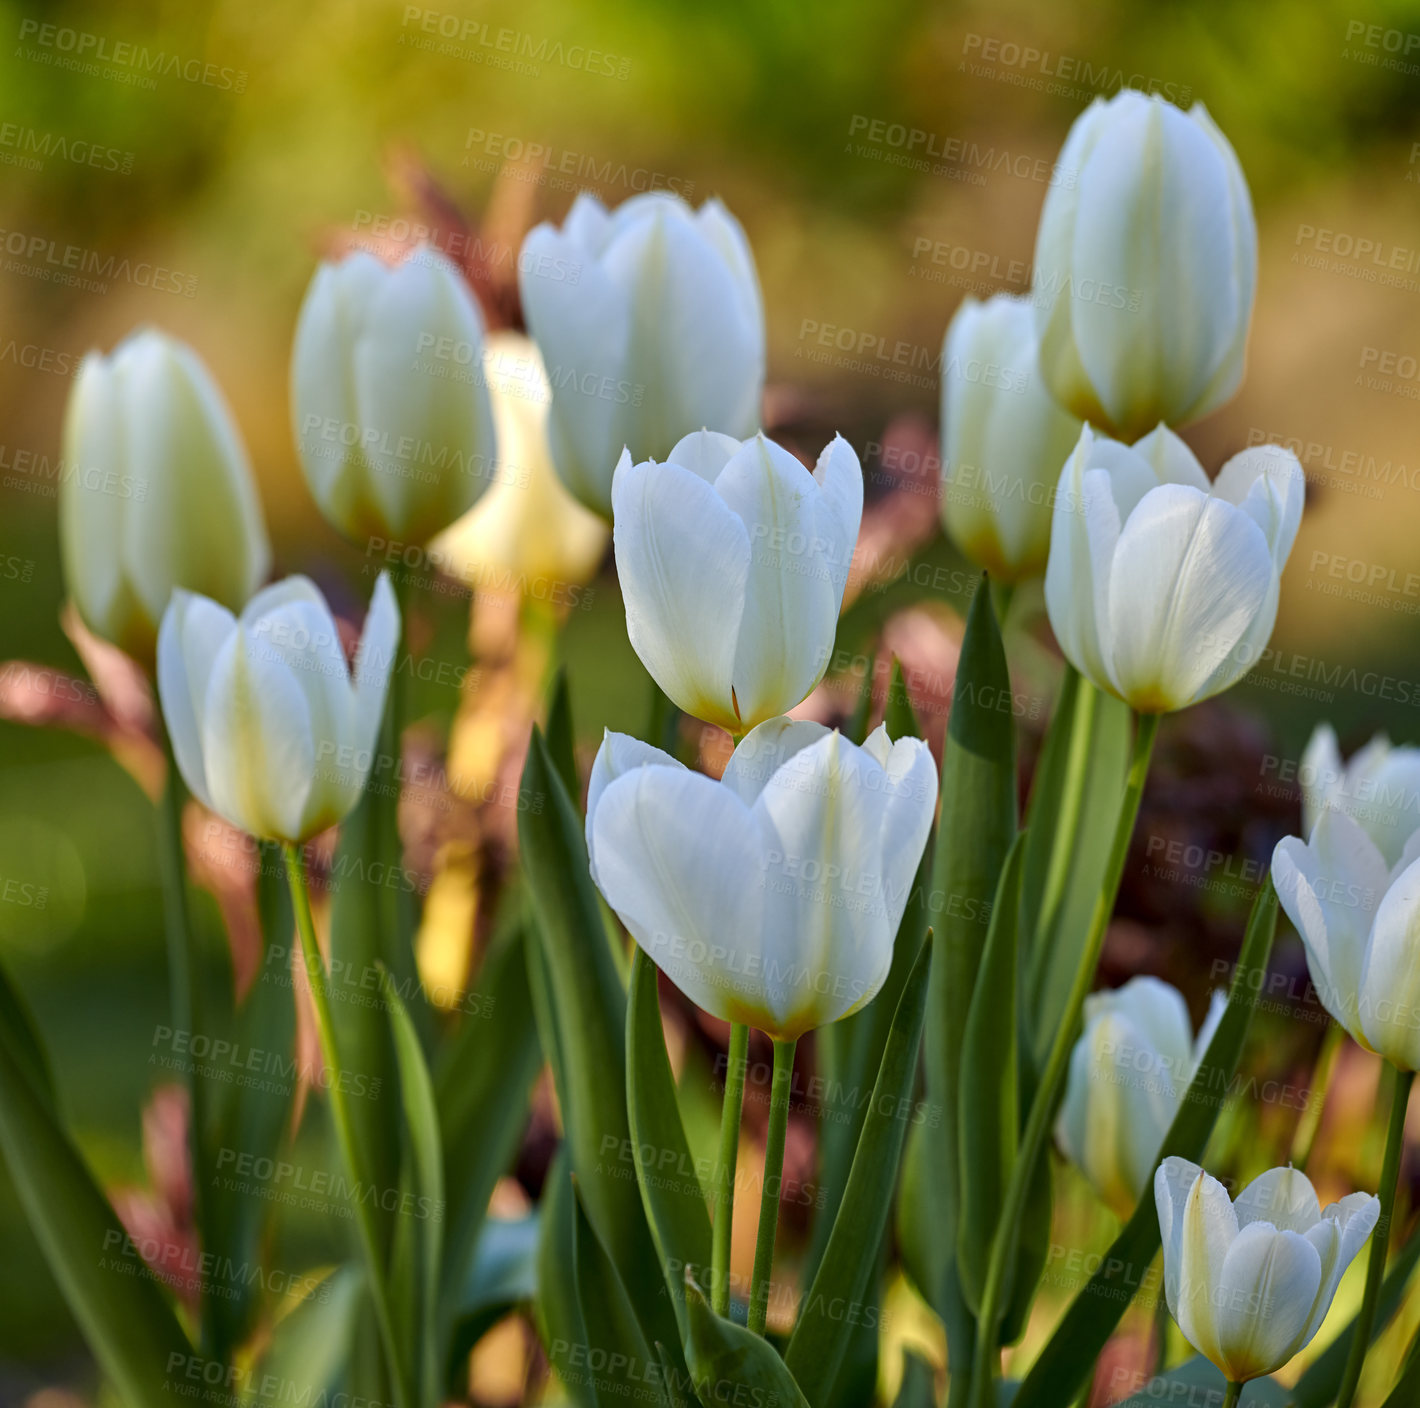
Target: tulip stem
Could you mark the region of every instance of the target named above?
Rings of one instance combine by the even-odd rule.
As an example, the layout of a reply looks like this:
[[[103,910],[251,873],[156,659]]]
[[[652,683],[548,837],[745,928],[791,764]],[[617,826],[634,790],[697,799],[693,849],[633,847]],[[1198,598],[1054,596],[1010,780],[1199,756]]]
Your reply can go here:
[[[755,1334],[763,1335],[766,1326],[772,1267],[776,1238],[791,1084],[796,1040],[777,1040],[773,1042],[772,1081],[761,1194],[760,1214],[748,1312],[748,1328]]]
[[[324,963],[316,938],[300,848],[286,842],[283,849],[304,962],[313,1001],[322,1058],[329,1072],[328,1090],[333,1121],[340,1149],[356,1191],[353,1207],[367,1267],[369,1289],[387,1361],[396,1405],[413,1404],[396,1337],[371,1202],[360,1193],[371,1188],[371,1181],[362,1164],[350,1117],[332,1020]]]
[[[1394,1080],[1386,1143],[1378,1193],[1381,1205],[1380,1214],[1372,1235],[1362,1305],[1355,1322],[1342,1385],[1336,1399],[1336,1408],[1350,1408],[1358,1386],[1364,1360],[1369,1347],[1388,1249],[1398,1176],[1403,1152],[1406,1113],[1415,1072],[1397,1070],[1392,1071]]]
[[[1034,1098],[1010,1177],[992,1246],[978,1314],[972,1408],[992,1408],[995,1402],[994,1373],[999,1360],[997,1338],[1027,1198],[1059,1096],[1085,1000],[1092,987],[1105,934],[1121,882],[1161,716],[1148,713],[1138,716],[1131,762],[1101,889],[1096,899],[1078,968]]]
[[[1244,1386],[1242,1382],[1234,1381],[1228,1381],[1225,1397],[1223,1403],[1223,1408],[1237,1408]]]
[[[746,1024],[731,1022],[715,1183],[716,1205],[712,1233],[712,1307],[716,1314],[726,1316],[729,1310],[730,1296],[730,1260],[737,1156],[747,1059],[749,1030]]]

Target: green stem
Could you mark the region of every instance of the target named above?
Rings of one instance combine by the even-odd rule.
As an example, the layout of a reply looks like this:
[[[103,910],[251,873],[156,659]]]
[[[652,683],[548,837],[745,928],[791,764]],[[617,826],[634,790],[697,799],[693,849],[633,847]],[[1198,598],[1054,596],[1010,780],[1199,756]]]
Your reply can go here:
[[[1235,1408],[1239,1402],[1244,1385],[1240,1382],[1228,1381],[1223,1408]]]
[[[321,1053],[329,1074],[328,1091],[336,1136],[356,1193],[353,1207],[366,1262],[369,1288],[389,1368],[396,1405],[412,1405],[414,1401],[398,1347],[371,1204],[362,1194],[372,1184],[361,1160],[350,1117],[332,1021],[324,964],[316,939],[300,848],[287,842],[283,847],[289,884],[316,1017]]]
[[[978,1317],[972,1404],[977,1408],[990,1408],[994,1403],[994,1376],[999,1354],[996,1337],[1004,1310],[1008,1276],[1015,1260],[1019,1231],[1036,1164],[1041,1157],[1086,997],[1091,990],[1107,926],[1118,893],[1161,716],[1148,714],[1138,716],[1133,753],[1102,886],[1095,904],[1077,972],[1040,1081],[1035,1092],[994,1237]]]
[[[162,884],[172,1026],[189,1034],[193,1031],[198,1008],[196,965],[186,885],[185,854],[182,833],[182,786],[170,738],[164,728],[163,739],[167,765],[165,784],[158,810],[159,861]],[[202,1079],[195,1062],[187,1069],[188,1127],[194,1221],[203,1253],[216,1253],[205,1218],[207,1181],[205,1141],[206,1104]],[[212,1318],[204,1312],[207,1302],[205,1286],[200,1286],[199,1315],[203,1345],[211,1350]]]
[[[716,1206],[712,1232],[712,1307],[716,1314],[726,1316],[729,1310],[730,1294],[730,1261],[737,1158],[749,1032],[748,1025],[731,1022],[716,1175]]]
[[[776,1237],[791,1083],[796,1040],[775,1040],[773,1044],[773,1069],[756,1250],[753,1266],[747,1328],[761,1336],[765,1330]]]
[[[1381,1203],[1380,1215],[1372,1236],[1362,1305],[1356,1320],[1342,1384],[1336,1399],[1336,1408],[1350,1408],[1360,1379],[1363,1363],[1369,1346],[1387,1254],[1399,1171],[1403,1151],[1405,1122],[1409,1096],[1415,1076],[1415,1072],[1395,1070],[1393,1092],[1378,1196]]]

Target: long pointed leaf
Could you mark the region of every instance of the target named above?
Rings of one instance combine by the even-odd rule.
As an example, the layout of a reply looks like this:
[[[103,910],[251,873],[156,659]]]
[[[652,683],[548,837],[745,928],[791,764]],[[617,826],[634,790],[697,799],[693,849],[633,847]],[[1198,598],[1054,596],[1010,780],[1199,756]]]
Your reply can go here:
[[[743,1402],[771,1404],[776,1408],[810,1408],[787,1366],[766,1339],[729,1320],[716,1315],[695,1282],[687,1274],[686,1295],[690,1333],[687,1357],[694,1386],[704,1408],[722,1408],[727,1403],[734,1403],[738,1392]]]
[[[586,1372],[586,1330],[577,1291],[575,1240],[577,1215],[567,1148],[564,1143],[557,1151],[544,1184],[539,1214],[540,1234],[537,1258],[537,1289],[536,1312],[540,1336],[550,1362],[573,1403],[582,1408],[599,1408],[595,1386]]]

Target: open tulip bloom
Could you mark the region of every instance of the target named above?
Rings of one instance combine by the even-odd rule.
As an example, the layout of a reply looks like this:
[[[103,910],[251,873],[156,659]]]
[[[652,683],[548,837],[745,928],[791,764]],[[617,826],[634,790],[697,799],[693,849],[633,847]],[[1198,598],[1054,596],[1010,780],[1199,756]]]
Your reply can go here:
[[[1171,1155],[1155,1173],[1154,1189],[1162,1238],[1166,1301],[1184,1337],[1234,1384],[1267,1375],[1282,1367],[1311,1342],[1325,1319],[1342,1276],[1376,1226],[1381,1204],[1373,1194],[1352,1193],[1323,1210],[1307,1176],[1292,1168],[1274,1168],[1260,1175],[1232,1202],[1222,1184],[1193,1163]]]
[[[764,312],[753,256],[740,225],[719,200],[710,199],[697,211],[669,192],[647,192],[632,197],[610,213],[593,195],[578,194],[561,228],[543,222],[528,234],[519,259],[519,285],[529,329],[541,349],[553,387],[549,434],[554,462],[567,487],[582,502],[605,517],[612,513],[612,474],[623,446],[639,460],[666,455],[681,437],[705,425],[743,436],[758,424],[765,366]]]
[[[890,740],[881,725],[861,748],[818,723],[777,718],[757,727],[740,743],[719,782],[686,768],[666,753],[626,735],[607,733],[594,764],[588,791],[586,832],[593,879],[641,948],[686,996],[712,1015],[757,1028],[781,1042],[851,1014],[873,999],[887,976],[896,935],[934,815],[937,785],[931,754],[919,739]]]
[[[634,464],[624,452],[612,484],[615,556],[632,646],[662,691],[684,712],[737,734],[794,708],[812,691],[827,669],[862,512],[863,484],[858,456],[839,435],[824,449],[812,471],[763,434],[744,441],[710,431],[698,431],[677,442],[666,461]]]
[[[1300,464],[1288,450],[1268,445],[1251,448],[1229,459],[1212,485],[1186,444],[1162,425],[1131,447],[1098,435],[1086,425],[1057,485],[1046,585],[1047,614],[1063,653],[1095,686],[1124,700],[1142,714],[1175,711],[1227,689],[1255,663],[1270,637],[1276,616],[1281,576],[1300,525],[1305,486]]]
[[[208,598],[177,591],[164,616],[158,644],[158,689],[178,766],[190,790],[209,808],[254,837],[299,844],[343,819],[359,799],[371,766],[400,628],[398,606],[386,575],[380,574],[351,673],[343,653],[336,624],[320,591],[305,576],[290,577],[254,595],[239,618]]]
[[[1420,826],[1420,747],[1392,745],[1384,734],[1378,734],[1343,764],[1334,728],[1324,723],[1317,726],[1302,756],[1299,773],[1302,795],[1304,835],[1310,836],[1322,812],[1329,808],[1345,812],[1355,819],[1381,852],[1387,865],[1393,866],[1403,853],[1406,843]]]

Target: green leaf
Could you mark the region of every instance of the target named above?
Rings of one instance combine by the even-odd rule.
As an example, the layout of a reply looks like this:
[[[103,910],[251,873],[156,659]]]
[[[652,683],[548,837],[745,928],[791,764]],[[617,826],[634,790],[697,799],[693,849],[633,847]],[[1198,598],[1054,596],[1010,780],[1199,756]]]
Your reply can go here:
[[[158,1285],[130,1245],[120,1221],[37,1087],[34,1066],[17,1060],[11,1048],[23,1038],[7,1027],[0,1049],[0,1143],[17,1195],[53,1274],[100,1367],[132,1408],[175,1408],[188,1401],[180,1391],[193,1364],[202,1365]]]
[[[1130,1397],[1116,1404],[1114,1408],[1157,1408],[1161,1404],[1173,1403],[1207,1405],[1222,1403],[1227,1387],[1226,1379],[1220,1371],[1200,1354],[1179,1366],[1157,1374]],[[1245,1386],[1239,1408],[1286,1408],[1292,1401],[1292,1394],[1276,1380],[1264,1377],[1252,1380]]]
[[[0,1043],[6,1047],[16,1067],[27,1080],[37,1098],[46,1110],[57,1117],[59,1105],[49,1062],[28,1004],[20,990],[13,985],[4,967],[0,964]]]
[[[903,1373],[898,1393],[894,1401],[894,1408],[935,1408],[936,1400],[935,1375],[930,1363],[911,1349],[903,1349]]]
[[[1323,1408],[1332,1403],[1340,1389],[1356,1323],[1354,1317],[1301,1376],[1293,1393],[1297,1408]],[[1416,1226],[1401,1249],[1390,1260],[1378,1295],[1376,1315],[1371,1334],[1372,1344],[1393,1320],[1403,1301],[1406,1287],[1420,1257],[1420,1225]],[[1420,1399],[1403,1400],[1409,1406]]]
[[[868,724],[872,709],[873,684],[876,674],[877,655],[868,660],[868,667],[851,715],[844,728],[845,736],[859,746],[866,740]]]
[[[711,1265],[711,1228],[704,1189],[686,1138],[678,1106],[675,1083],[665,1046],[659,1007],[656,966],[638,946],[633,957],[627,1019],[627,1103],[636,1174],[647,1219],[684,1340],[687,1333],[683,1278],[688,1267],[696,1272]]]
[[[346,1383],[364,1290],[363,1272],[353,1263],[340,1267],[318,1284],[308,1298],[277,1320],[268,1345],[251,1377],[253,1384],[279,1385],[279,1394],[293,1402],[315,1404],[330,1402]]]
[[[522,926],[513,926],[495,938],[480,966],[476,988],[460,1018],[460,1025],[441,1048],[436,1083],[447,1199],[440,1312],[440,1341],[446,1341],[455,1320],[463,1314],[469,1263],[474,1262],[495,1182],[512,1166],[528,1119],[531,1092],[542,1062],[529,984],[527,939]]]
[[[744,1402],[770,1404],[775,1408],[810,1408],[787,1366],[768,1341],[736,1323],[716,1315],[688,1272],[685,1288],[690,1334],[687,1357],[693,1382],[704,1408],[723,1408],[726,1403]],[[735,1398],[749,1389],[751,1396]]]
[[[573,1193],[567,1145],[558,1148],[544,1184],[539,1214],[540,1236],[537,1257],[537,1289],[536,1314],[540,1336],[549,1361],[571,1400],[582,1408],[598,1408],[598,1396],[586,1370],[586,1332],[577,1291],[575,1233],[577,1210]]]
[[[602,1245],[608,1249],[637,1311],[645,1338],[679,1348],[677,1320],[657,1268],[657,1257],[636,1181],[628,1116],[625,1049],[627,998],[617,974],[590,876],[582,825],[538,730],[534,728],[524,769],[518,822],[521,857],[541,955],[540,973],[546,989],[545,1001],[534,1000],[544,1047],[551,1054],[570,1161],[587,1215]]]
[[[1395,1385],[1381,1408],[1413,1408],[1420,1399],[1420,1331],[1412,1340],[1400,1373]]]
[[[432,1404],[437,1400],[440,1383],[438,1372],[436,1307],[440,1282],[441,1237],[445,1205],[443,1152],[434,1089],[418,1034],[387,970],[382,967],[383,990],[395,1047],[403,1112],[409,1136],[411,1166],[407,1180],[417,1200],[410,1215],[419,1222],[421,1234],[417,1260],[420,1269],[416,1340],[421,1402]]]
[[[1160,1231],[1153,1197],[1148,1190],[1102,1260],[1098,1270],[1073,1301],[1021,1385],[1015,1408],[1053,1408],[1080,1391],[1112,1332],[1147,1274],[1160,1245]],[[1196,1162],[1201,1159],[1241,1057],[1253,1011],[1265,982],[1276,922],[1277,898],[1269,877],[1262,885],[1253,905],[1225,1011],[1160,1150],[1159,1161],[1172,1154]]]
[[[922,1112],[912,1099],[927,999],[927,981],[933,946],[929,937],[923,943],[898,1003],[842,1203],[821,1263],[802,1304],[784,1359],[806,1398],[816,1406],[828,1401],[848,1341],[842,1308],[861,1306],[878,1264],[878,1251],[885,1231],[907,1125]]]
[[[452,1324],[445,1364],[446,1397],[454,1398],[466,1384],[466,1362],[469,1352],[492,1326],[518,1306],[534,1302],[537,1292],[537,1263],[541,1221],[537,1212],[519,1219],[490,1219],[484,1222],[472,1258],[463,1271],[449,1314]]]
[[[960,1216],[957,1231],[959,1275],[968,1306],[977,1312],[1007,1185],[1016,1162],[1020,1128],[1020,1083],[1017,1038],[1017,980],[1016,963],[1023,837],[1017,836],[1002,870],[963,1040],[958,1113]]]
[[[575,761],[575,735],[569,687],[565,667],[559,666],[553,681],[547,717],[546,740],[549,754],[573,803],[580,803],[581,785]]]

